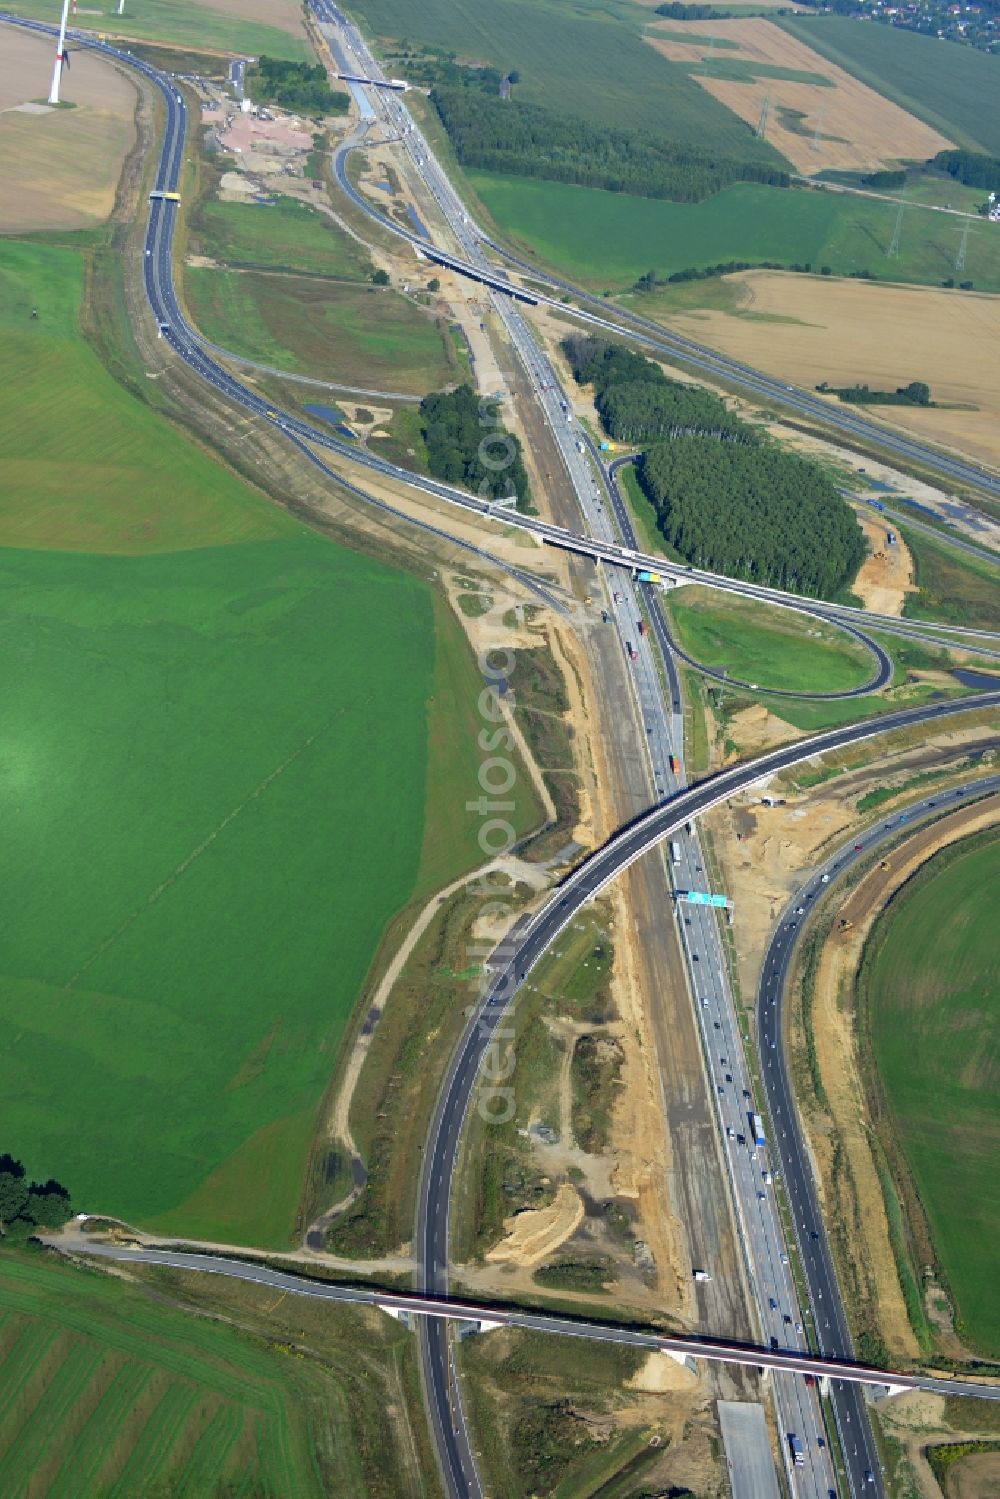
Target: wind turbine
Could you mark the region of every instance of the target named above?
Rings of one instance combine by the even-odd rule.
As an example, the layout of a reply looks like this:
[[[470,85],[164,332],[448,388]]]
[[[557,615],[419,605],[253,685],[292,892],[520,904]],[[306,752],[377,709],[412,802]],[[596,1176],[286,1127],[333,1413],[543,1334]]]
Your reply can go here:
[[[51,105],[58,105],[62,67],[66,59],[65,42],[68,14],[70,0],[63,0],[63,7],[51,86],[47,102]]]

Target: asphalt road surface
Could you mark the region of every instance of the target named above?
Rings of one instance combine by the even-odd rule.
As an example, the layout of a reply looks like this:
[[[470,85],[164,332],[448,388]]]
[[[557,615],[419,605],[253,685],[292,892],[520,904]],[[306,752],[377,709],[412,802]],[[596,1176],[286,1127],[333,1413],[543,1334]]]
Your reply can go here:
[[[808,1151],[797,1115],[783,1023],[783,1002],[794,955],[810,913],[833,882],[858,863],[869,860],[882,845],[899,840],[903,829],[910,829],[962,803],[971,803],[1000,789],[999,774],[960,788],[937,792],[888,817],[843,845],[811,873],[789,902],[776,927],[764,959],[758,993],[757,1014],[759,1052],[770,1121],[769,1150],[779,1160],[787,1200],[792,1212],[800,1262],[806,1280],[816,1348],[822,1353],[848,1358],[852,1353],[852,1342],[822,1216]],[[864,1409],[861,1389],[837,1382],[832,1392],[841,1444],[855,1493],[863,1489],[865,1473],[878,1470],[878,1454]],[[808,1444],[811,1433],[799,1433]]]
[[[417,1255],[432,1275],[447,1267],[450,1195],[465,1118],[478,1093],[479,1079],[488,1058],[493,1075],[501,1074],[506,1064],[506,1029],[520,986],[560,933],[589,901],[636,859],[735,792],[806,759],[900,727],[936,721],[975,706],[1000,704],[1000,690],[969,699],[950,700],[831,730],[764,755],[750,765],[735,766],[655,807],[577,867],[501,954],[499,972],[469,1017],[445,1079],[428,1140],[418,1211]],[[478,1483],[469,1483],[469,1457],[450,1421],[442,1433],[454,1492],[477,1495]],[[446,1357],[436,1362],[435,1404],[440,1414],[450,1409]],[[822,1219],[817,1219],[817,1233],[822,1231]]]
[[[727,1340],[672,1335],[542,1313],[524,1312],[471,1301],[395,1292],[345,1285],[271,1268],[265,1264],[177,1249],[132,1247],[111,1242],[89,1242],[84,1234],[66,1239],[45,1234],[42,1242],[58,1252],[225,1276],[321,1300],[378,1307],[387,1311],[442,1320],[479,1323],[482,1330],[505,1326],[592,1341],[603,1341],[737,1365],[853,1380],[881,1391],[915,1389],[1000,1401],[1000,1386],[931,1375],[902,1375],[853,1362],[782,1353]]]
[[[485,1050],[491,1041],[502,1013],[524,976],[579,907],[640,854],[730,791],[764,774],[764,761],[741,769],[742,780],[724,777],[671,799],[675,820],[664,819],[662,806],[626,830],[573,874],[521,939],[506,970],[491,991],[480,1019],[485,1022],[478,1045],[465,1045],[456,1058],[436,1126],[434,1149],[452,1150],[447,1173],[429,1178],[426,1212],[422,1203],[422,1244],[429,1267],[447,1267],[447,1192],[461,1120]],[[490,507],[435,481],[420,480],[369,455],[363,455],[297,419],[276,411],[213,360],[182,314],[173,286],[171,245],[176,205],[159,197],[151,202],[144,257],[144,278],[148,299],[165,341],[201,376],[233,401],[282,429],[302,450],[307,441],[453,502],[489,514]],[[155,69],[86,36],[79,43],[110,53],[144,73],[162,92],[166,105],[166,126],[156,181],[157,191],[174,191],[179,180],[186,128],[186,113],[182,95]],[[632,570],[643,565],[667,572],[662,558],[646,558],[612,540],[581,538],[544,522],[504,514],[502,519],[535,531],[546,540]],[[829,749],[901,723],[922,721],[958,711],[974,703],[985,706],[1000,695],[988,693],[962,703],[939,704],[818,737]],[[798,608],[802,602],[792,596],[684,570],[686,577]],[[802,757],[802,745],[766,758],[768,770],[777,769],[781,753],[790,754],[787,765]],[[506,320],[514,342],[523,351],[527,337],[518,337],[516,310]],[[451,1391],[445,1387],[435,1391],[438,1411],[446,1410]],[[52,30],[33,23],[20,23],[37,30]],[[459,1467],[470,1454],[458,1452]],[[820,752],[814,740],[806,753]]]

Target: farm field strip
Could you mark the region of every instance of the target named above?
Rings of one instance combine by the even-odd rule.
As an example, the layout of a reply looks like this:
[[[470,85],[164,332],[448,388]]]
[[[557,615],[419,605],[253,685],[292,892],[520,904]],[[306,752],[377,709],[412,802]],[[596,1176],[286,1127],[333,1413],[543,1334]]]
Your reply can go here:
[[[935,857],[899,894],[880,919],[870,943],[862,977],[873,1060],[889,1112],[889,1128],[910,1169],[957,1312],[961,1332],[977,1350],[995,1357],[1000,1351],[1000,1310],[996,1300],[993,1250],[1000,1224],[995,1166],[1000,1140],[1000,1109],[996,1059],[1000,1051],[997,1020],[994,905],[1000,862],[1000,836],[993,830]]]
[[[1000,91],[1000,57],[885,25],[858,23],[843,16],[803,14],[774,20],[775,24],[836,64],[961,146],[996,156],[1000,151],[1000,115],[995,104]]]
[[[708,55],[692,75],[701,86],[750,125],[756,128],[765,99],[770,100],[767,140],[801,172],[811,175],[822,170],[876,169],[902,158],[927,159],[953,142],[810,48],[802,37],[790,35],[764,18],[714,21],[713,35],[739,49],[737,58],[728,51],[718,57]],[[648,32],[649,43],[672,59],[691,49],[683,46],[684,30],[699,23],[675,22],[668,31]]]
[[[935,285],[954,274],[964,221],[916,205],[906,213],[897,257],[889,258],[898,209],[897,203],[806,188],[783,189],[740,183],[696,204],[677,203],[492,173],[470,172],[467,177],[501,232],[547,265],[561,270],[594,290],[625,290],[650,269],[662,279],[675,272],[733,261],[828,266],[836,278],[867,271],[885,281]],[[1000,233],[969,235],[965,277],[980,291],[1000,291]],[[642,313],[655,313],[656,300],[644,296],[635,304]],[[701,296],[718,295],[713,281],[704,282]]]
[[[410,898],[421,855],[435,625],[429,594],[418,581],[328,543],[264,500],[113,381],[78,332],[81,258],[69,249],[0,244],[0,329],[7,377],[0,392],[0,574],[4,585],[6,778],[11,790],[2,888],[17,938],[5,945],[0,1058],[9,1132],[25,1155],[52,1162],[77,1194],[124,1216],[203,1235],[284,1244],[292,1228],[316,1109],[335,1062],[337,1045],[386,922]],[[80,1093],[103,1102],[87,1132],[74,1127]],[[461,785],[474,786],[475,764],[452,750]]]
[[[5,234],[50,229],[70,230],[102,223],[112,209],[123,161],[135,138],[136,91],[132,83],[101,58],[81,53],[76,68],[63,79],[62,97],[75,108],[26,113],[21,106],[36,100],[51,62],[51,41],[5,26],[0,65],[0,220]]]
[[[405,38],[410,42],[443,49],[520,73],[517,98],[577,117],[583,112],[593,122],[615,128],[639,128],[661,135],[668,117],[670,138],[683,144],[777,164],[774,151],[748,136],[744,126],[689,78],[685,67],[657,55],[643,40],[643,18],[627,10],[589,14],[581,7],[573,10],[554,0],[495,0],[487,7],[474,0],[423,0],[418,8],[408,0],[355,0],[351,13],[379,43]]]

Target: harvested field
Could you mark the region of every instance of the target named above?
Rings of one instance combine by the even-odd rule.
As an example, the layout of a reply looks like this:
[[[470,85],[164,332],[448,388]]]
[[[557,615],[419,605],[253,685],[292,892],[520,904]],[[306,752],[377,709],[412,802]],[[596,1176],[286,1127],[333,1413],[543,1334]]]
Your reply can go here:
[[[70,230],[98,225],[110,215],[123,162],[134,140],[135,87],[114,68],[82,51],[73,53],[72,71],[64,75],[61,94],[73,109],[23,108],[46,94],[53,56],[50,40],[6,30],[0,60],[0,225],[6,233],[51,229]]]
[[[758,17],[713,22],[712,31],[720,41],[737,43],[740,52],[717,53],[711,64],[692,75],[702,87],[754,128],[766,98],[771,97],[767,140],[801,172],[810,176],[826,169],[850,170],[879,168],[905,158],[926,159],[953,143],[768,20]],[[670,22],[669,27],[646,33],[651,44],[667,58],[693,62],[708,49],[683,42],[684,33],[703,34],[704,22]],[[826,85],[767,75],[747,79],[726,78],[727,67],[734,63],[759,63],[763,68],[817,74],[829,81]]]
[[[303,9],[297,0],[203,0],[205,8],[243,21],[266,25],[300,38],[304,35]]]
[[[744,302],[736,314],[710,310],[681,314],[670,321],[681,331],[782,378],[810,388],[825,380],[833,387],[866,382],[876,389],[893,389],[916,378],[928,382],[934,401],[967,409],[865,408],[872,414],[927,439],[956,448],[989,464],[1000,459],[1000,383],[996,378],[996,350],[1000,336],[1000,298],[941,289],[869,284],[771,272],[751,272],[724,279],[741,288]]]

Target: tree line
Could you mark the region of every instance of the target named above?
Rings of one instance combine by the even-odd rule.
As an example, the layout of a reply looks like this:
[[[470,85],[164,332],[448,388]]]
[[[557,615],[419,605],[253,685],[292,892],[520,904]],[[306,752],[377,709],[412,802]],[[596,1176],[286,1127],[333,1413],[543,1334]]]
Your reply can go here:
[[[435,87],[430,96],[463,166],[657,198],[689,202],[699,201],[741,180],[787,187],[789,176],[780,166],[695,151],[638,130],[612,129],[531,104],[490,97],[473,88]]]
[[[858,384],[848,387],[831,387],[824,380],[816,388],[819,392],[835,394],[844,402],[856,404],[900,405],[928,407],[933,405],[930,388],[926,382],[913,381],[892,391],[886,390],[873,390],[866,384]]]
[[[927,163],[930,167],[946,173],[963,184],[987,190],[1000,191],[1000,159],[981,153],[955,149],[941,151]]]
[[[715,5],[700,3],[682,3],[682,0],[669,0],[655,8],[656,15],[676,20],[721,20],[734,18],[735,13],[722,9]]]
[[[288,110],[313,117],[345,113],[349,106],[349,96],[346,92],[330,89],[326,70],[322,65],[294,62],[261,56],[256,63],[248,66],[245,75],[245,86],[252,99],[259,103],[272,103]]]
[[[853,514],[824,473],[815,464],[766,440],[744,444],[715,442],[694,436],[656,445],[643,455],[638,468],[639,483],[656,510],[658,525],[668,543],[689,563],[715,572],[812,596],[833,598],[852,580],[867,553],[864,538]]]
[[[62,1226],[73,1215],[69,1192],[55,1179],[39,1182],[29,1178],[22,1162],[8,1153],[0,1153],[0,1237],[18,1243],[29,1237],[38,1228],[54,1229]]]
[[[499,418],[496,402],[480,401],[470,385],[464,384],[451,392],[434,392],[424,398],[420,405],[421,429],[427,450],[430,472],[435,478],[464,487],[487,500],[516,498],[519,508],[530,504],[530,491],[519,438],[505,429]]]
[[[669,379],[654,362],[619,345],[584,335],[571,335],[562,345],[577,383],[593,385],[596,407],[606,430],[615,440],[646,447],[637,467],[640,484],[654,508],[659,529],[673,549],[690,564],[810,595],[834,597],[853,577],[865,556],[865,540],[851,510],[819,466],[779,447],[760,431],[733,414],[715,393]]]
[[[570,336],[562,344],[578,383],[594,385],[596,406],[607,434],[617,441],[633,444],[685,434],[744,440],[750,430],[733,415],[719,397],[699,387],[668,379],[658,365],[626,348],[584,335]]]

